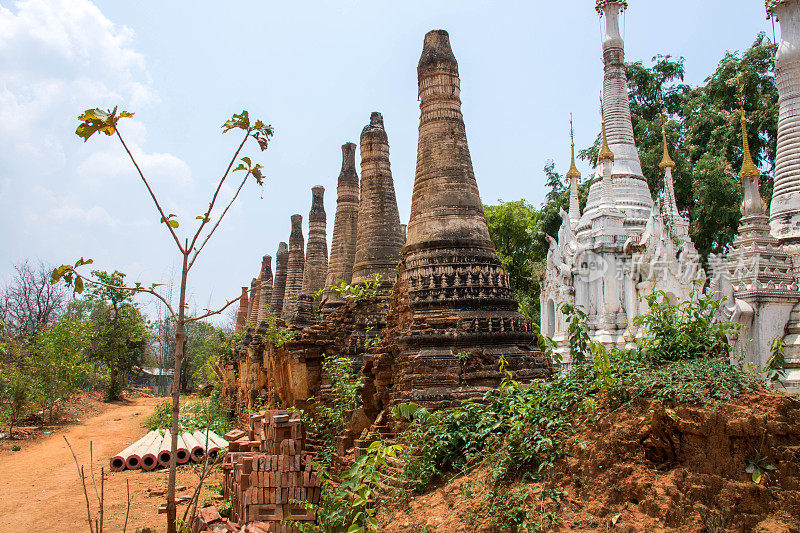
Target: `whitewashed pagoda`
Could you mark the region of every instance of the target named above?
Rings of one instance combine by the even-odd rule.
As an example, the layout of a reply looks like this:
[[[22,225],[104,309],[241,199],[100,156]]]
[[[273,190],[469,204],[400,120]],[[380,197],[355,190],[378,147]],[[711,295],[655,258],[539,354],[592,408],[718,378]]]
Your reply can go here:
[[[619,15],[628,7],[625,1],[597,0],[596,8],[607,24],[603,43],[604,75],[602,115],[602,143],[585,210],[581,215],[577,191],[580,174],[574,164],[574,143],[568,178],[570,185],[570,212],[563,212],[558,239],[551,239],[541,296],[542,332],[555,340],[566,362],[570,362],[566,319],[559,310],[559,303],[572,300],[586,311],[591,338],[610,348],[632,346],[636,338],[647,333],[634,325],[634,318],[648,311],[642,297],[660,289],[671,299],[693,298],[693,290],[705,285],[706,277],[689,234],[689,221],[677,210],[672,175],[675,165],[669,154],[666,133],[663,129],[664,155],[660,167],[665,173],[663,196],[654,203],[641,169],[633,132],[624,66],[624,46],[619,30]],[[767,14],[780,22],[781,37],[774,61],[779,98],[779,118],[774,192],[768,212],[759,190],[760,172],[750,157],[743,100],[741,111],[744,162],[739,175],[743,191],[742,216],[734,244],[726,254],[709,256],[711,293],[724,297],[719,317],[740,324],[732,357],[757,369],[765,369],[774,341],[782,341],[787,364],[784,384],[791,390],[800,392],[800,203],[800,0],[765,0]]]
[[[571,167],[566,175],[570,182],[570,212],[562,212],[563,221],[557,239],[551,239],[541,297],[542,332],[555,340],[565,362],[569,362],[566,319],[559,309],[560,302],[574,300],[587,314],[590,337],[608,347],[630,347],[643,332],[638,330],[633,319],[647,311],[646,303],[640,297],[661,289],[672,299],[690,298],[695,284],[705,279],[698,254],[688,234],[688,222],[677,209],[672,181],[672,169],[675,165],[669,156],[664,134],[664,159],[660,166],[665,172],[665,190],[661,202],[654,202],[642,169],[634,138],[624,61],[624,43],[619,30],[619,15],[628,6],[625,1],[597,0],[597,11],[605,20],[605,36],[603,42],[604,75],[602,109],[602,144],[584,212],[580,213],[577,190],[580,174],[575,166],[573,142]]]

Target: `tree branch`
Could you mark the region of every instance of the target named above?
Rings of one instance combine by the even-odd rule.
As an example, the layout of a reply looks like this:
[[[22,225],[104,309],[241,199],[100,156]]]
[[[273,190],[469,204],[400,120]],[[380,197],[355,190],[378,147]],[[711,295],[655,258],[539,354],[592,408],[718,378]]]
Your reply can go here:
[[[221,313],[231,305],[241,300],[245,295],[244,293],[238,297],[234,299],[229,301],[222,307],[215,311],[209,311],[205,314],[195,317],[186,318],[185,321],[187,323],[201,320]],[[267,280],[263,280],[249,290],[246,294],[249,295],[256,291],[261,289],[261,287],[267,283]]]
[[[244,185],[251,174],[251,170],[248,170],[234,195],[208,234],[205,238],[200,246],[194,253],[188,264],[187,270],[191,269],[199,254],[216,230],[226,214],[239,195]],[[195,245],[193,240],[192,247]]]
[[[142,287],[136,288],[138,287],[117,286],[98,281],[81,274],[71,267],[70,270],[78,277],[91,284],[101,286],[112,289],[125,290],[136,292],[151,294],[163,302],[166,306],[174,319],[177,320],[177,315],[168,301],[154,290]]]
[[[199,237],[201,232],[210,219],[211,213],[219,194],[220,190],[231,170],[231,169],[249,136],[252,129],[248,129],[243,140],[242,141],[234,154],[213,195],[203,219],[202,223],[196,232],[189,247],[187,247],[187,251],[192,249],[196,243]]]
[[[133,156],[120,134],[118,128],[114,129],[120,141],[130,158],[138,173],[146,187],[160,214],[164,223],[172,236],[179,250],[183,253],[185,253],[184,249],[181,245],[177,236],[173,228],[169,225],[167,217],[150,186]]]

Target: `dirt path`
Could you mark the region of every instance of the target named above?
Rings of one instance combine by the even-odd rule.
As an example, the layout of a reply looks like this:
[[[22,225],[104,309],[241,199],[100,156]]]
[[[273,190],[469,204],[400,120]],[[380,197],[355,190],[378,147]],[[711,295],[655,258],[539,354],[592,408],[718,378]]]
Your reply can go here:
[[[23,446],[20,452],[2,452],[0,459],[0,533],[25,531],[88,532],[86,505],[74,462],[62,436],[66,435],[78,458],[79,463],[84,464],[88,477],[89,457],[89,442],[92,441],[95,474],[99,489],[99,467],[108,467],[109,457],[144,435],[143,420],[151,413],[157,398],[136,398],[124,404],[111,404],[101,413],[79,424],[54,433],[48,437]],[[149,527],[156,531],[164,531],[165,515],[156,514],[158,505],[164,501],[163,497],[148,497],[147,489],[166,488],[167,474],[164,469],[152,472],[132,471],[109,473],[105,485],[105,532],[122,532],[125,518],[126,500],[126,480],[130,481],[132,501],[127,531],[133,533],[138,528]],[[194,488],[197,477],[192,467],[181,467],[178,476],[178,484]],[[93,488],[89,482],[90,500],[94,504]],[[178,513],[180,517],[185,506],[181,506]]]

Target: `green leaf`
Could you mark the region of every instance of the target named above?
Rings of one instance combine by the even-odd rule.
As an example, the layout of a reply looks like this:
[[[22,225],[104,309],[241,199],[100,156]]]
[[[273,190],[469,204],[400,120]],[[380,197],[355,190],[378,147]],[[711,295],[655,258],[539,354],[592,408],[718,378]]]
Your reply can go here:
[[[82,293],[84,289],[84,284],[82,278],[78,277],[76,277],[74,287],[74,292],[78,294]]]
[[[77,135],[87,141],[94,133],[101,132],[107,135],[114,135],[117,125],[119,119],[133,116],[133,113],[123,111],[117,116],[117,106],[113,110],[105,111],[98,108],[88,109],[78,117],[81,122],[75,131]]]
[[[246,163],[248,168],[252,166],[251,160],[249,157],[245,156],[240,159]]]
[[[167,222],[171,228],[178,228],[179,226],[179,222],[176,220],[175,220],[172,219]]]
[[[762,477],[762,472],[760,469],[757,468],[753,471],[752,475],[752,481],[758,484],[761,481]]]

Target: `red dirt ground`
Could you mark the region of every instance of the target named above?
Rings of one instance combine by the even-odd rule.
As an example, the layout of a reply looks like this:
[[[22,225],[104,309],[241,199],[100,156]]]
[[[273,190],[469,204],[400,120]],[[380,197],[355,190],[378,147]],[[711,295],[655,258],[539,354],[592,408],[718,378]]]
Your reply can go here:
[[[10,452],[10,443],[4,444],[0,454],[0,533],[17,533],[21,531],[40,531],[69,532],[88,531],[86,505],[73,458],[63,439],[65,434],[88,476],[89,460],[89,441],[93,442],[93,463],[99,491],[100,466],[108,468],[109,458],[145,434],[147,430],[141,424],[152,411],[158,398],[138,397],[125,402],[99,405],[95,411],[91,407],[86,411],[97,413],[70,426],[60,428],[33,441],[16,441],[23,449],[18,452]],[[139,528],[150,527],[154,531],[165,531],[165,515],[156,514],[158,505],[164,501],[164,497],[149,497],[147,489],[164,489],[167,483],[167,470],[161,469],[152,472],[134,471],[110,472],[105,483],[105,531],[119,532],[123,530],[126,506],[126,481],[130,482],[132,500],[127,531],[133,533]],[[195,467],[179,467],[178,486],[188,486],[187,490],[178,493],[190,495],[199,477]],[[214,472],[208,481],[212,486],[220,481],[219,472]],[[94,489],[89,481],[90,500],[95,507]],[[211,491],[205,489],[200,501],[210,497]],[[180,518],[186,506],[181,504],[178,514]]]
[[[734,531],[768,533],[800,533],[800,400],[775,393],[752,393],[727,404],[705,407],[676,407],[672,410],[656,401],[641,401],[630,407],[604,416],[598,423],[582,425],[568,447],[571,456],[560,463],[548,486],[565,487],[565,496],[558,507],[542,496],[542,484],[515,484],[531,491],[526,505],[558,514],[563,521],[551,531],[624,532],[711,532]],[[487,467],[478,468],[467,476],[455,477],[433,490],[409,500],[388,505],[379,511],[380,531],[387,533],[420,532],[425,525],[430,532],[464,533],[504,531],[473,510],[487,492]],[[746,474],[747,460],[760,453],[766,457],[763,463],[774,467],[758,485]],[[586,442],[585,450],[575,445],[577,437]]]

